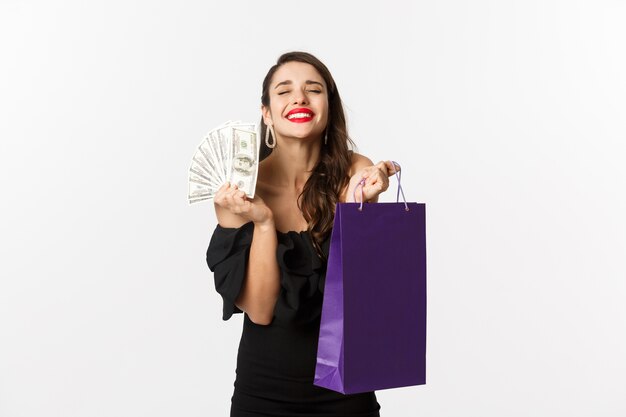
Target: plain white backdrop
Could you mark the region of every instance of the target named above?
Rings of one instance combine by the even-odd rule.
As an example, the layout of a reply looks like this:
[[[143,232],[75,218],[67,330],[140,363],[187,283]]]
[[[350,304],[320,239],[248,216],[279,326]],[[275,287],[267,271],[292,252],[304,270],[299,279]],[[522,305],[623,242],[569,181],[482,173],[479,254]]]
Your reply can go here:
[[[258,121],[262,78],[281,52],[307,50],[322,59],[333,73],[346,106],[350,132],[360,151],[374,161],[396,159],[402,166],[406,197],[427,206],[428,286],[427,385],[376,392],[383,416],[427,416],[431,417],[626,416],[626,356],[626,166],[626,52],[626,4],[616,0],[438,1],[434,2],[286,1],[56,1],[0,0],[0,417],[228,416],[243,316],[221,321],[221,301],[204,257],[216,220],[211,203],[187,204],[187,169],[197,145],[208,130],[229,119]],[[389,190],[380,200],[393,201],[396,192]]]

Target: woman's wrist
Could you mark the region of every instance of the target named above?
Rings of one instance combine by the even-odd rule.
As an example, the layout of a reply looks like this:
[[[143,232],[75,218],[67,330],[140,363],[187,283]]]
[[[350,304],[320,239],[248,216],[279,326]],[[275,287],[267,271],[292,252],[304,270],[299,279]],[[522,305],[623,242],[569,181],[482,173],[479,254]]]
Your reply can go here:
[[[269,218],[262,221],[253,221],[255,228],[257,228],[261,231],[275,231],[275,224],[273,218],[274,217],[269,217]]]

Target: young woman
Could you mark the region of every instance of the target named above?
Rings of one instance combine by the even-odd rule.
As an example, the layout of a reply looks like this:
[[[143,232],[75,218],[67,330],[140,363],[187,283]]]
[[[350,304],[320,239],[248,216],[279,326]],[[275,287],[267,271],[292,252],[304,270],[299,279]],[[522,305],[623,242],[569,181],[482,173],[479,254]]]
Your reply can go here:
[[[333,78],[325,65],[312,55],[302,52],[291,52],[281,56],[265,77],[262,94],[261,149],[256,194],[251,200],[236,185],[224,184],[213,199],[218,222],[207,251],[207,263],[214,275],[216,289],[223,297],[223,319],[227,320],[235,313],[245,313],[243,331],[238,352],[235,386],[231,407],[231,416],[243,417],[262,416],[379,416],[379,406],[374,392],[346,395],[313,385],[327,257],[336,202],[355,202],[353,195],[358,185],[357,202],[361,197],[360,180],[365,179],[362,191],[365,202],[377,202],[379,194],[389,188],[388,176],[393,175],[394,167],[390,161],[373,164],[371,160],[352,151],[341,100]]]

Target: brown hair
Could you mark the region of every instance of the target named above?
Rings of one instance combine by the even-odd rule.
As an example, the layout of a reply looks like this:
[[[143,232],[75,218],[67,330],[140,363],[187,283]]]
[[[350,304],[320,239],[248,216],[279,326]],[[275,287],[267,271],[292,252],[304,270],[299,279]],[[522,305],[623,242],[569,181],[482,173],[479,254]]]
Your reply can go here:
[[[348,135],[345,115],[341,99],[332,75],[326,66],[318,59],[309,53],[296,51],[283,54],[278,59],[276,64],[270,68],[263,82],[261,102],[266,107],[270,106],[269,89],[273,75],[280,66],[286,63],[295,61],[310,64],[315,68],[325,81],[328,91],[328,120],[325,133],[328,139],[326,145],[322,145],[319,159],[304,187],[298,199],[298,206],[308,224],[308,230],[311,234],[314,246],[320,257],[325,258],[320,246],[332,229],[334,218],[335,205],[338,201],[340,193],[349,180],[348,174],[351,165],[352,149],[355,145]],[[273,150],[265,145],[266,125],[261,117],[261,139],[260,160],[266,158]]]

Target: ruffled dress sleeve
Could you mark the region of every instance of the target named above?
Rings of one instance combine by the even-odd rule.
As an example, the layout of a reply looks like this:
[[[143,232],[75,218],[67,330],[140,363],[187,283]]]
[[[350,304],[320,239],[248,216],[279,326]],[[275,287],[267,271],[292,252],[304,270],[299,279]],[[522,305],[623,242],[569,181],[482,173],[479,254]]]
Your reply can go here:
[[[206,256],[207,265],[214,274],[215,290],[223,297],[223,320],[228,320],[235,313],[243,313],[240,309],[235,306],[235,301],[244,283],[249,254],[253,237],[254,223],[250,221],[238,228],[224,228],[218,224],[215,229],[210,241]]]
[[[288,326],[303,324],[319,318],[325,281],[326,263],[317,255],[308,232],[299,232],[292,231],[285,233],[277,232],[277,245],[276,258],[279,268],[281,289],[275,306],[273,323]],[[206,256],[208,266],[214,274],[215,287],[223,300],[223,320],[228,320],[233,314],[243,312],[233,304],[244,283],[255,223],[249,222],[238,228],[223,228],[218,224],[211,239]],[[327,258],[330,238],[321,245]]]

